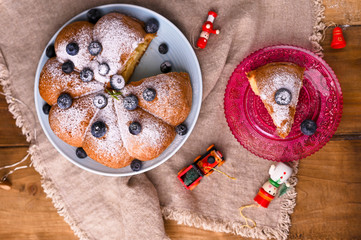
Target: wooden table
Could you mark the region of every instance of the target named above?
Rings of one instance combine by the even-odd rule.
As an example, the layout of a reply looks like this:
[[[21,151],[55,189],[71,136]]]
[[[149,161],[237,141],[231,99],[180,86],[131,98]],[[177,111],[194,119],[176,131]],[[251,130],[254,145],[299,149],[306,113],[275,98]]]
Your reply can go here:
[[[323,149],[316,154],[301,161],[298,176],[299,182],[296,188],[298,193],[297,204],[291,217],[292,221],[289,238],[294,239],[361,239],[361,122],[361,1],[355,0],[324,0],[326,17],[325,22],[333,21],[337,24],[348,25],[343,31],[347,42],[347,47],[340,50],[334,50],[330,48],[332,28],[328,29],[323,43],[325,59],[334,70],[340,81],[344,98],[344,111],[341,123],[334,137]],[[7,191],[0,189],[0,239],[16,240],[23,239],[77,239],[67,224],[57,213],[50,199],[47,199],[40,184],[40,176],[32,167],[15,173],[9,177],[13,185],[11,190]],[[5,99],[0,97],[0,146],[1,166],[13,163],[24,157],[29,145],[25,140],[8,111]],[[173,239],[240,239],[239,236],[202,230],[177,224],[173,221],[165,221],[165,227],[168,235]],[[6,172],[0,170],[0,175]]]

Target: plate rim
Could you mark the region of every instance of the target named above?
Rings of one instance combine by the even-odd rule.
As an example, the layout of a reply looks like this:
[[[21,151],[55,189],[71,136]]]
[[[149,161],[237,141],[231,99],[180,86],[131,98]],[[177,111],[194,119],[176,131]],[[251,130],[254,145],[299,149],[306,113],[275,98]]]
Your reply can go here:
[[[100,175],[115,177],[123,177],[137,175],[151,170],[159,166],[169,160],[184,144],[193,130],[198,120],[202,103],[203,87],[202,74],[199,62],[195,52],[188,40],[180,29],[173,23],[165,17],[158,13],[150,9],[141,6],[130,4],[117,3],[113,4],[106,4],[93,7],[85,10],[79,13],[64,23],[51,37],[47,43],[40,57],[36,70],[34,85],[34,102],[38,119],[42,129],[48,139],[56,150],[64,157],[73,164],[89,172]],[[135,9],[149,13],[155,17],[160,18],[168,23],[174,30],[178,32],[183,41],[190,48],[192,57],[196,64],[196,72],[199,77],[199,91],[198,95],[200,100],[199,104],[195,106],[195,119],[188,128],[188,134],[180,141],[179,145],[175,148],[171,154],[160,161],[146,168],[140,170],[127,173],[113,173],[105,172],[89,168],[81,164],[65,154],[52,139],[49,132],[47,132],[44,124],[40,117],[42,113],[38,103],[42,99],[38,90],[40,75],[43,66],[41,63],[44,57],[46,57],[46,49],[53,41],[62,29],[69,24],[76,21],[90,10],[94,9],[115,8],[108,12],[120,10],[125,7]],[[192,107],[194,102],[192,99]],[[66,145],[68,143],[62,142]]]
[[[272,45],[261,48],[254,51],[247,55],[234,69],[231,75],[228,80],[224,95],[224,112],[227,124],[232,134],[236,140],[240,143],[242,147],[258,157],[271,161],[280,162],[285,162],[298,161],[302,159],[306,158],[316,153],[321,149],[328,143],[335,133],[341,121],[343,112],[343,95],[341,86],[339,81],[336,75],[333,70],[324,59],[319,56],[313,52],[309,50],[302,47],[290,44],[281,44],[279,45]],[[332,129],[333,132],[332,135],[327,136],[323,142],[323,143],[317,145],[313,152],[309,153],[306,155],[296,159],[284,161],[277,159],[268,158],[267,156],[263,156],[248,147],[241,141],[236,137],[233,129],[231,128],[226,108],[227,94],[230,90],[229,89],[229,81],[233,78],[236,73],[236,71],[246,60],[260,52],[275,49],[290,49],[288,48],[296,49],[306,53],[310,55],[325,66],[334,80],[335,80],[336,87],[339,91],[339,99],[340,107],[338,116]]]

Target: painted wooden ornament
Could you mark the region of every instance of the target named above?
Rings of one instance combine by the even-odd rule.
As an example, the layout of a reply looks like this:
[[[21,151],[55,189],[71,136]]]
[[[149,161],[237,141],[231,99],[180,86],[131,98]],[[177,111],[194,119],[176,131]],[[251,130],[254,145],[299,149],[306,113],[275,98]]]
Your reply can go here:
[[[213,23],[216,17],[217,17],[217,13],[213,11],[209,11],[207,20],[202,26],[202,31],[199,38],[197,42],[197,46],[202,49],[203,49],[206,47],[210,34],[218,34],[221,32],[218,30],[214,30],[213,27]]]
[[[289,187],[289,183],[287,181],[292,174],[293,171],[291,167],[284,163],[280,162],[275,166],[276,165],[271,165],[270,169],[269,170],[270,177],[268,181],[260,188],[258,194],[255,196],[254,201],[261,206],[265,208],[267,208],[270,202],[273,200],[277,193],[280,186],[284,184],[288,187]],[[284,194],[285,190],[282,190],[282,194]]]
[[[331,44],[331,48],[336,49],[340,49],[345,47],[346,46],[346,42],[343,35],[342,30],[340,27],[335,27],[333,31],[333,38]]]

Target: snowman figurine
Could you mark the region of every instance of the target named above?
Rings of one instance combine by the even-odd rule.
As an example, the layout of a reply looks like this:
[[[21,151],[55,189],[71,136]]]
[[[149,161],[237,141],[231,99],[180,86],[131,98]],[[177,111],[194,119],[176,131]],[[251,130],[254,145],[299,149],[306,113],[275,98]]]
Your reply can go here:
[[[258,193],[254,199],[254,201],[260,205],[265,208],[267,208],[270,202],[273,200],[277,193],[278,189],[282,184],[286,185],[286,188],[290,186],[288,182],[287,181],[291,175],[293,171],[291,167],[284,163],[280,162],[275,166],[276,165],[271,165],[270,169],[269,170],[270,177],[268,181],[260,188]]]

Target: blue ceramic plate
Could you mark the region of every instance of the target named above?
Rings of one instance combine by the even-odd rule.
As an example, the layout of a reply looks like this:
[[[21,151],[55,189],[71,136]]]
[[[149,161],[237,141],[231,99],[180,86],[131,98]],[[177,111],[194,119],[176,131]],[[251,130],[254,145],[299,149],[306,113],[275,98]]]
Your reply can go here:
[[[110,12],[115,11],[138,18],[144,22],[151,18],[157,19],[160,25],[157,36],[151,43],[148,49],[142,58],[131,79],[133,82],[149,76],[160,74],[160,64],[168,59],[172,64],[172,71],[178,72],[183,71],[188,72],[190,75],[193,93],[193,101],[190,114],[185,122],[189,130],[185,136],[177,136],[168,148],[158,157],[150,161],[144,162],[142,170],[138,172],[133,172],[129,166],[118,169],[109,168],[95,161],[88,157],[84,159],[79,159],[74,152],[76,148],[69,145],[62,141],[54,134],[49,125],[48,118],[42,111],[42,106],[46,103],[41,97],[38,89],[40,73],[44,65],[48,59],[45,54],[45,49],[44,49],[37,68],[34,88],[36,111],[42,127],[46,135],[55,148],[72,163],[84,169],[93,173],[109,176],[127,176],[142,173],[150,170],[158,166],[166,161],[177,152],[187,139],[192,131],[194,127],[200,111],[202,96],[202,78],[199,63],[192,47],[186,38],[178,28],[168,20],[155,12],[145,8],[137,6],[124,4],[112,4],[97,7],[104,15]],[[47,45],[54,43],[56,37],[63,27],[74,21],[87,20],[86,15],[88,9],[68,21],[54,35]],[[162,43],[167,43],[169,50],[167,54],[163,55],[158,52],[158,46]]]

